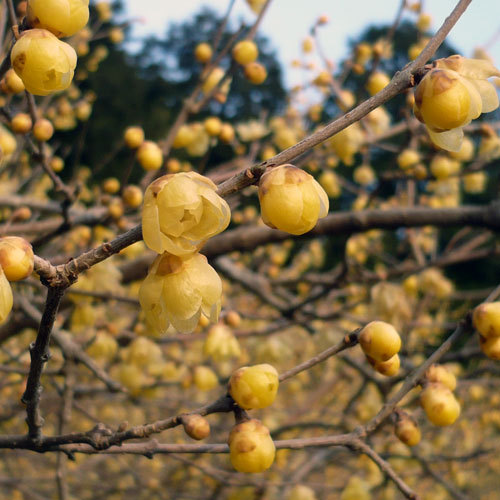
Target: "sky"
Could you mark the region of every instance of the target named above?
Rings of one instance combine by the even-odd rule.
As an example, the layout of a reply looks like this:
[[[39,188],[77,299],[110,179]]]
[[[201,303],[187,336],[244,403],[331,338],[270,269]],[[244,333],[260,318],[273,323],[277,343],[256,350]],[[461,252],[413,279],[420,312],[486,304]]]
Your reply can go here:
[[[296,70],[290,69],[290,62],[300,56],[301,42],[318,16],[325,14],[330,18],[330,22],[320,30],[321,43],[330,59],[337,61],[346,55],[347,40],[357,37],[369,23],[392,23],[401,0],[273,0],[259,31],[268,37],[277,51],[282,64],[287,68],[285,74],[285,83],[288,88],[299,82],[300,77]],[[471,56],[475,47],[489,44],[488,51],[499,68],[500,64],[500,0],[473,0],[471,4],[451,32],[448,39],[464,56]],[[189,18],[203,6],[209,6],[222,14],[226,10],[229,0],[124,0],[128,18],[136,18],[141,20],[134,24],[133,35],[135,39],[150,34],[164,34],[170,22],[178,22]],[[425,0],[423,9],[433,17],[432,30],[437,30],[456,4],[458,0]],[[239,20],[243,19],[250,23],[256,18],[244,0],[236,0],[232,16],[235,27]]]

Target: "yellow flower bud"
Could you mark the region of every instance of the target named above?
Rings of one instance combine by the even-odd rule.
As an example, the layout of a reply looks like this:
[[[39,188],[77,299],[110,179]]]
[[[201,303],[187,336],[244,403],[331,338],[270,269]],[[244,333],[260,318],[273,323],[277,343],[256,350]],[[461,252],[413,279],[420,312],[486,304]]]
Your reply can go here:
[[[311,230],[316,224],[318,219],[326,216],[329,208],[328,196],[318,182],[310,175],[293,165],[287,164],[275,168],[265,173],[260,180],[258,193],[263,221],[270,227],[279,229],[295,235],[303,234]]]
[[[49,31],[41,29],[33,29],[24,32],[14,45],[11,54],[11,65],[23,82],[27,90],[36,95],[47,95],[68,88],[72,81],[77,60],[76,53],[71,46],[61,41]]]
[[[142,191],[138,186],[134,185],[129,185],[124,188],[122,195],[123,202],[128,206],[132,208],[138,208],[142,203],[143,199],[143,195]]]
[[[262,84],[266,80],[267,76],[267,71],[265,67],[261,64],[257,62],[252,62],[245,65],[244,70],[245,77],[252,83],[258,85]]]
[[[207,63],[212,57],[213,52],[212,48],[209,44],[204,42],[205,43],[200,43],[196,46],[194,54],[196,60],[201,63]]]
[[[241,65],[245,65],[253,62],[257,59],[258,55],[258,49],[256,44],[251,40],[242,40],[235,45],[232,52],[232,56],[237,63]]]
[[[33,127],[33,134],[38,141],[45,142],[49,140],[52,136],[54,132],[54,128],[51,122],[44,118],[40,118],[36,120],[36,121]]]
[[[238,341],[229,327],[223,324],[218,324],[211,327],[205,340],[203,348],[204,355],[211,357],[216,362],[227,360],[232,357],[240,357],[241,351]]]
[[[11,128],[15,133],[22,134],[26,134],[31,130],[32,126],[32,121],[31,116],[27,113],[17,113],[12,119],[11,124]]]
[[[124,135],[124,139],[125,143],[129,148],[134,149],[138,148],[144,141],[144,131],[141,127],[137,126],[130,126],[125,130]]]
[[[438,426],[443,426],[452,425],[460,415],[460,405],[453,394],[448,387],[438,383],[431,383],[423,390],[420,396],[420,402],[425,411],[428,418],[432,423]]]
[[[406,170],[417,164],[420,160],[420,155],[416,150],[412,149],[405,149],[398,155],[397,160],[398,165],[401,169]]]
[[[364,326],[359,335],[359,342],[365,354],[377,361],[387,361],[400,351],[401,343],[401,339],[397,331],[391,324],[381,321],[373,321]]]
[[[141,285],[139,292],[139,300],[148,325],[155,333],[164,333],[170,324],[179,331],[188,333],[195,329],[202,313],[213,322],[217,321],[220,312],[221,304],[222,283],[214,269],[209,265],[205,256],[198,254],[181,257],[165,253],[156,258],[146,278]]]
[[[196,414],[190,414],[182,417],[183,428],[187,435],[196,440],[201,440],[209,436],[210,432],[210,426],[208,420],[200,415]]]
[[[33,271],[34,265],[34,254],[30,243],[22,238],[14,236],[0,238],[0,264],[6,277],[10,281],[17,281],[22,280],[30,276]]]
[[[144,141],[140,146],[137,151],[137,159],[143,168],[148,171],[153,170],[157,170],[162,166],[163,162],[163,154],[161,149],[155,142],[151,141]]]
[[[6,277],[4,272],[0,266],[0,324],[4,322],[7,318],[12,308],[13,304],[13,297],[11,287],[9,282]]]
[[[230,210],[225,200],[216,194],[216,186],[211,180],[194,172],[183,172],[160,177],[147,188],[145,195],[142,217],[142,227],[144,240],[147,246],[158,253],[168,252],[175,255],[185,255],[197,251],[207,239],[223,231],[230,223]]]
[[[243,367],[235,371],[231,376],[229,383],[229,393],[239,406],[244,409],[259,409],[264,408],[270,405],[274,402],[277,392],[279,384],[278,373],[272,365],[266,364],[261,364],[248,367]]]
[[[421,432],[415,420],[409,415],[405,412],[400,413],[402,414],[398,414],[396,423],[395,428],[395,434],[402,442],[411,447],[419,443],[421,439]]]
[[[500,302],[483,303],[475,308],[473,314],[473,324],[477,331],[485,338],[500,337]]]
[[[48,30],[58,37],[67,37],[71,36],[80,30],[87,24],[89,16],[89,0],[28,0],[27,11],[27,18],[29,25],[33,28],[40,28]]]
[[[274,461],[275,453],[275,446],[268,429],[259,420],[253,419],[237,425],[231,430],[228,440],[230,451],[230,459],[233,466],[238,472],[255,473],[262,472],[268,469]]]

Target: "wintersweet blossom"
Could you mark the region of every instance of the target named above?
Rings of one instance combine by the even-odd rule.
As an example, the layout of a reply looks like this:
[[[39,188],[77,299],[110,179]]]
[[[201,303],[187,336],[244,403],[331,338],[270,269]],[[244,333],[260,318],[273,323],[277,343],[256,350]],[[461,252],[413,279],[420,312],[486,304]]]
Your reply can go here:
[[[266,225],[296,235],[304,234],[312,229],[316,224],[319,218],[325,217],[328,212],[329,206],[328,196],[318,182],[310,174],[292,165],[288,164],[280,166],[268,171],[261,177],[258,194],[260,203],[262,219]]]
[[[457,54],[434,62],[434,68],[427,73],[417,87],[415,94],[414,113],[418,120],[425,124],[431,139],[437,146],[449,151],[459,151],[464,137],[463,128],[482,113],[494,111],[499,105],[499,100],[494,85],[486,80],[490,77],[500,76],[500,72],[488,60],[476,59],[467,59]]]
[[[226,201],[216,194],[216,185],[210,180],[193,171],[162,176],[149,185],[145,193],[142,220],[143,239],[149,248],[160,254],[167,252],[174,255],[187,255],[196,252],[207,239],[223,231],[228,225],[230,221],[230,210]]]
[[[217,322],[221,307],[222,284],[220,278],[216,272],[208,263],[206,257],[198,253],[181,257],[165,253],[156,258],[139,290],[139,299],[147,324],[155,334],[164,333],[171,323],[176,330],[185,333],[192,332],[197,326],[201,313],[213,322]]]

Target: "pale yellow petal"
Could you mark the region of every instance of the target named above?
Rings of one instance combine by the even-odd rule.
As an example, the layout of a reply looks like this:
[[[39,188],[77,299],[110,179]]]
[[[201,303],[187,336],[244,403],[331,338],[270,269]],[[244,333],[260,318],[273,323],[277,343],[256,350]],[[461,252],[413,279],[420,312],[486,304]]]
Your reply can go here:
[[[202,311],[213,322],[217,321],[221,306],[222,284],[221,279],[213,267],[209,265],[205,256],[196,254],[193,258],[186,262],[187,269],[191,281],[194,287],[200,292],[202,299]]]
[[[497,109],[499,105],[499,100],[497,92],[493,84],[485,80],[470,80],[473,85],[475,86],[479,93],[482,100],[482,112],[485,113],[493,111]]]
[[[427,128],[430,137],[434,144],[445,150],[450,151],[456,152],[460,150],[462,142],[464,136],[462,128],[457,128],[447,131],[438,133],[431,130],[432,129]]]
[[[161,254],[164,250],[160,229],[158,210],[155,197],[152,190],[149,186],[145,193],[142,215],[142,229],[144,242],[149,248]]]

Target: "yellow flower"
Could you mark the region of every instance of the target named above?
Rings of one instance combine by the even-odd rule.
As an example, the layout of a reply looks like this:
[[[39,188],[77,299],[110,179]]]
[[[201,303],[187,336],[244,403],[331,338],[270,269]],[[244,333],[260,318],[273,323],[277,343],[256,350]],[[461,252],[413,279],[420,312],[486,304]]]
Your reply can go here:
[[[69,37],[76,33],[86,25],[89,17],[89,0],[28,0],[27,13],[28,22],[31,27],[47,29],[55,35],[59,37]]]
[[[179,331],[188,333],[194,330],[202,313],[213,322],[217,321],[221,307],[222,283],[216,271],[209,265],[205,256],[197,253],[193,255],[181,257],[165,253],[156,258],[139,290],[139,299],[148,325],[156,334],[165,332],[170,324]]]
[[[415,93],[414,113],[417,118],[426,125],[431,139],[435,144],[443,149],[456,152],[460,150],[463,138],[463,128],[482,113],[494,111],[498,106],[499,100],[494,85],[485,79],[494,76],[500,76],[500,72],[488,61],[477,59],[467,59],[457,55],[434,61],[434,68],[427,73],[418,86]]]
[[[71,46],[61,41],[49,31],[41,29],[26,30],[15,44],[11,53],[11,65],[23,82],[27,90],[36,95],[47,95],[68,88],[72,81],[77,60],[76,53]]]
[[[303,234],[311,230],[316,225],[318,218],[326,217],[329,207],[329,201],[327,195],[319,183],[310,175],[293,165],[287,164],[275,168],[265,173],[261,178],[258,192],[261,209],[262,220],[269,226],[296,235]]]
[[[159,178],[148,187],[145,194],[142,218],[142,225],[144,241],[148,247],[160,254],[166,251],[175,255],[186,255],[196,252],[207,239],[223,231],[228,225],[230,221],[230,210],[225,200],[217,195],[215,184],[208,179],[194,172],[184,172],[164,176]]]

